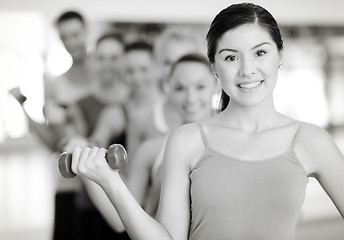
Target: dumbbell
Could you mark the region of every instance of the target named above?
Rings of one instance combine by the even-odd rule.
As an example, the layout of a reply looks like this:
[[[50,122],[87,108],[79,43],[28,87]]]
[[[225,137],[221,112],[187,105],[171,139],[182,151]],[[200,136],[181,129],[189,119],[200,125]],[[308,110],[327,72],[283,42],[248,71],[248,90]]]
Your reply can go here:
[[[112,169],[125,169],[127,165],[128,162],[127,155],[125,148],[120,144],[112,144],[108,149],[106,154],[105,157],[107,161]],[[72,154],[67,152],[62,152],[58,158],[58,164],[59,170],[62,176],[66,178],[72,178],[76,176],[76,174],[72,172],[71,163],[72,165]]]

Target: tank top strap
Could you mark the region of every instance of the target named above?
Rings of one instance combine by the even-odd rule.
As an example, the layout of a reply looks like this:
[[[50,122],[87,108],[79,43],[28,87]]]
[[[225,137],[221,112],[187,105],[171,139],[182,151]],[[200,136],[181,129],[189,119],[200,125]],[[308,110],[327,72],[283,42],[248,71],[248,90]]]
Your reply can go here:
[[[203,127],[201,123],[197,123],[197,125],[200,131],[202,139],[204,143],[206,148],[209,148],[209,144],[207,138]]]
[[[300,134],[302,126],[303,125],[302,122],[299,122],[299,125],[297,130],[292,141],[291,148],[293,150],[294,150],[298,137]]]

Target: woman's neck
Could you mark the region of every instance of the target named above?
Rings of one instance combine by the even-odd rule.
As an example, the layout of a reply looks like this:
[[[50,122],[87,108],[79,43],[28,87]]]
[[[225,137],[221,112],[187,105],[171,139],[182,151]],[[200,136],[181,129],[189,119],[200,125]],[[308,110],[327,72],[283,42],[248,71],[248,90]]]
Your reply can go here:
[[[256,133],[267,129],[271,127],[271,123],[272,125],[280,115],[276,110],[274,106],[272,97],[266,99],[262,102],[256,105],[250,106],[243,106],[234,102],[230,103],[230,104],[221,114],[224,118],[228,127],[240,129],[246,132]]]
[[[80,61],[73,63],[72,67],[68,70],[67,75],[70,79],[73,82],[77,84],[84,84],[90,82],[92,78],[92,72],[90,71],[90,67],[88,61],[85,59],[84,61]]]

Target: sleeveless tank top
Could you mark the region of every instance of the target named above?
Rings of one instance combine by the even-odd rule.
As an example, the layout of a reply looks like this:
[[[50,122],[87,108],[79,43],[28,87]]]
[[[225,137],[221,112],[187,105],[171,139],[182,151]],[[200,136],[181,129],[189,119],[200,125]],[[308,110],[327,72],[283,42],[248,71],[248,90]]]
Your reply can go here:
[[[207,240],[211,239],[222,240],[290,240],[294,239],[296,225],[305,196],[306,188],[308,181],[305,170],[297,160],[294,149],[302,124],[300,123],[289,150],[275,157],[257,161],[248,161],[238,159],[222,154],[210,147],[202,126],[198,124],[206,149],[202,156],[191,171],[189,176],[191,183],[190,191],[191,199],[191,223],[189,235],[189,240]]]

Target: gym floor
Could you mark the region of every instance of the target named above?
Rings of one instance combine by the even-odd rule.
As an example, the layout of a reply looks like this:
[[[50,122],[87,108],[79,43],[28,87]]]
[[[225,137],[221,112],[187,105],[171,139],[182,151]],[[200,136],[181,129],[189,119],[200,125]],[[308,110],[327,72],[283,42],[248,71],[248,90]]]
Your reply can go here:
[[[0,239],[5,240],[50,240],[52,233],[54,210],[54,201],[55,183],[58,176],[56,160],[34,137],[27,137],[22,139],[6,141],[0,145]],[[297,240],[342,240],[344,235],[344,222],[339,215],[331,202],[315,180],[310,180],[300,222],[297,229]]]

